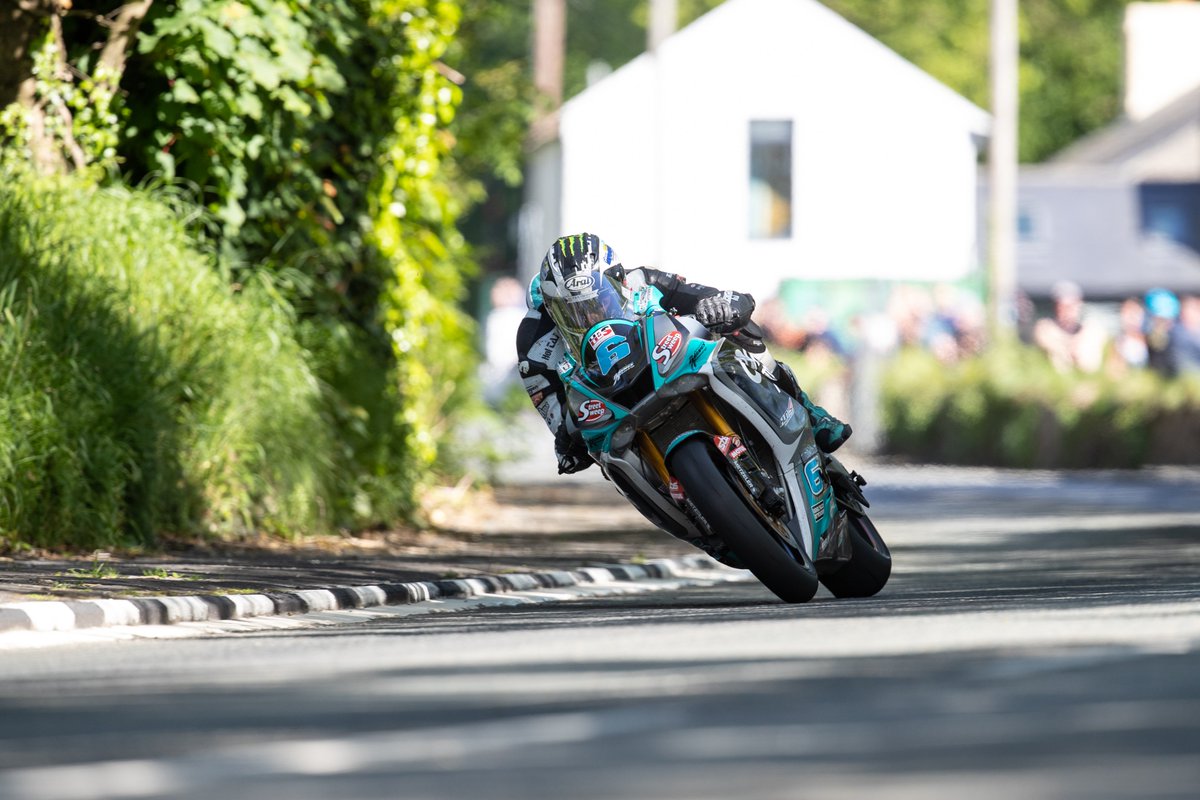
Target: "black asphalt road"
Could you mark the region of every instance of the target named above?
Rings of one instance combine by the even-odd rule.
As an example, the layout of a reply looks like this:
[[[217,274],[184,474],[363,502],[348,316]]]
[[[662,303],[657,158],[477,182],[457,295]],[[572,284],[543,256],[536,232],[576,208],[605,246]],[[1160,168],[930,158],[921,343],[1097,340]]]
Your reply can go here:
[[[1196,798],[1200,781],[1200,477],[1192,472],[1064,475],[891,468],[880,470],[872,498],[898,563],[892,582],[877,599],[837,602],[824,593],[807,606],[783,606],[754,584],[370,622],[340,628],[167,641],[141,641],[0,652],[0,797],[343,798],[973,798]]]

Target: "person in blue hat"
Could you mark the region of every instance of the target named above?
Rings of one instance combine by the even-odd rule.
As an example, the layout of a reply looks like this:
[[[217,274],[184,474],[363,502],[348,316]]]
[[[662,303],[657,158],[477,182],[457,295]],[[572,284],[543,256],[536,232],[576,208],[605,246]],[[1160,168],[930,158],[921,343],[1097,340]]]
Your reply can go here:
[[[1180,312],[1180,302],[1176,295],[1167,289],[1157,288],[1146,292],[1145,301],[1147,318],[1146,323],[1146,339],[1149,366],[1166,377],[1174,377],[1179,373],[1178,352],[1178,319]]]

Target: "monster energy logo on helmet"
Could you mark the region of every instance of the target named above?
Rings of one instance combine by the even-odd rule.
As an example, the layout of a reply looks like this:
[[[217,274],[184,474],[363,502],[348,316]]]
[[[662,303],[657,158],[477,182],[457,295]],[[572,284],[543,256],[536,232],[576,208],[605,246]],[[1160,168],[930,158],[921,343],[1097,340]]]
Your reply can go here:
[[[575,273],[613,265],[620,262],[614,251],[595,234],[582,233],[560,238],[553,243],[542,262],[541,273],[544,280],[553,277],[567,278]]]

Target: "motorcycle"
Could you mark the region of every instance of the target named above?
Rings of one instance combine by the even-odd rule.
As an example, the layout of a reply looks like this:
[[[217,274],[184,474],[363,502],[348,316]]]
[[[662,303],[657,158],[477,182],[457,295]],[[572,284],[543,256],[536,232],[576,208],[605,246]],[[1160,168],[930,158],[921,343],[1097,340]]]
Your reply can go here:
[[[891,573],[891,552],[866,513],[865,480],[817,448],[808,414],[798,400],[776,383],[776,371],[747,347],[755,341],[744,332],[727,335],[716,334],[690,316],[669,314],[660,304],[663,295],[653,286],[643,286],[610,307],[615,316],[564,333],[567,349],[559,368],[573,422],[592,455],[617,490],[656,526],[711,553],[726,553],[725,562],[748,569],[785,603],[810,601],[821,583],[837,598],[873,596],[883,588]],[[547,297],[548,305],[564,301]],[[603,282],[596,291],[611,290]]]

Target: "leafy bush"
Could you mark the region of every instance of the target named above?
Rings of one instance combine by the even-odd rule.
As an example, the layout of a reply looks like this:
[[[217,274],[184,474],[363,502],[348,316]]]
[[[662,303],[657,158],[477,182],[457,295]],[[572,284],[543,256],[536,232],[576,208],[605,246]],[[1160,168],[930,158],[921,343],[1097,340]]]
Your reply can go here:
[[[301,0],[173,0],[153,6],[123,79],[128,117],[121,147],[126,175],[136,180],[157,173],[201,188],[199,198],[217,222],[209,236],[237,279],[245,269],[269,269],[298,311],[297,333],[321,380],[325,413],[337,442],[333,515],[350,527],[386,524],[413,512],[417,487],[427,481],[439,455],[438,444],[467,391],[475,359],[469,320],[457,305],[474,264],[456,222],[473,193],[448,157],[454,141],[447,131],[463,93],[442,61],[460,21],[459,4],[442,0],[338,0],[317,4]]]
[[[152,541],[158,532],[206,530],[232,534],[254,524],[281,531],[327,523],[331,438],[319,411],[319,388],[293,335],[286,308],[270,300],[271,286],[258,280],[235,296],[205,256],[194,250],[171,209],[141,192],[95,189],[78,179],[34,179],[8,171],[0,187],[0,537],[40,546],[97,547]]]
[[[1039,350],[1013,346],[995,348],[983,356],[946,366],[924,351],[911,350],[900,353],[888,366],[884,378],[882,407],[887,450],[915,459],[964,464],[984,464],[1023,467],[1136,467],[1146,463],[1198,463],[1200,455],[1192,445],[1200,431],[1200,383],[1184,381],[1167,382],[1148,370],[1121,374],[1058,374]]]
[[[474,258],[457,226],[462,212],[482,191],[449,156],[456,140],[450,129],[466,78],[443,63],[460,21],[460,4],[451,0],[161,0],[150,5],[118,69],[101,76],[96,58],[115,30],[112,20],[79,12],[61,21],[61,38],[41,16],[42,60],[60,60],[56,69],[35,74],[39,102],[65,96],[78,114],[97,105],[94,87],[105,88],[102,139],[86,127],[75,131],[75,145],[88,145],[76,165],[90,163],[110,181],[165,184],[205,210],[187,217],[188,232],[212,251],[215,283],[204,279],[205,291],[231,301],[221,282],[242,294],[239,314],[265,315],[248,326],[270,331],[272,346],[295,353],[302,393],[276,387],[279,396],[303,398],[306,416],[317,411],[326,428],[309,430],[284,414],[258,418],[233,401],[260,392],[227,393],[223,384],[190,385],[187,404],[213,416],[197,429],[220,431],[237,462],[198,458],[178,466],[203,489],[208,520],[222,529],[255,521],[286,530],[319,508],[321,524],[357,527],[391,523],[412,513],[420,487],[439,469],[443,441],[468,395],[475,359],[469,320],[458,307]],[[275,460],[266,471],[239,473],[250,452],[276,452],[288,441],[322,454]],[[33,152],[17,136],[0,143],[0,159],[30,162]],[[76,241],[85,246],[84,229],[100,236],[119,261],[128,256],[102,225],[80,228]],[[32,128],[16,118],[32,110],[16,103],[0,121],[11,134]],[[294,468],[313,473],[281,477],[297,492],[281,496],[271,472]],[[477,141],[475,162],[486,162],[490,148]],[[246,369],[262,382],[284,373]],[[469,136],[490,136],[488,124],[479,124]],[[121,219],[116,201],[100,215]],[[61,130],[59,149],[71,150],[68,132]],[[519,140],[511,124],[504,127],[510,144]],[[219,305],[212,319],[226,319]]]

